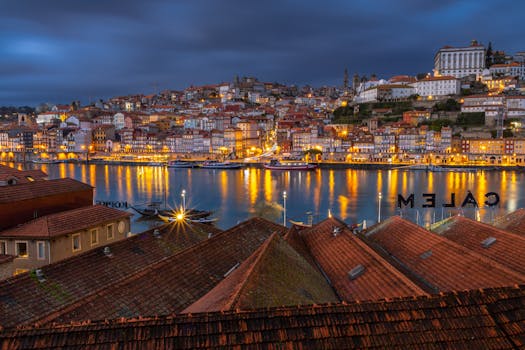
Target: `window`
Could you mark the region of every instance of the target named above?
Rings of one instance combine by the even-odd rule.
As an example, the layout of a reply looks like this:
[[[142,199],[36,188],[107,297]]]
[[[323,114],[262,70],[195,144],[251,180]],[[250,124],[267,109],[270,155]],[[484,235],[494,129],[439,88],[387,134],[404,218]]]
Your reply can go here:
[[[110,240],[114,238],[114,226],[113,224],[109,224],[108,226],[107,224],[107,240]]]
[[[79,233],[72,235],[72,246],[73,252],[81,250],[81,238]]]
[[[27,241],[16,241],[15,244],[15,255],[16,255],[20,258],[28,258],[29,256],[28,252]]]
[[[96,229],[92,229],[90,233],[91,240],[91,244],[92,246],[98,244],[98,230]]]
[[[0,254],[7,254],[7,242],[5,241],[0,241]]]
[[[46,245],[44,241],[37,241],[37,259],[40,260],[44,260],[46,257]]]
[[[18,268],[17,268],[14,273],[15,276],[20,274],[25,273],[29,271],[28,269]]]

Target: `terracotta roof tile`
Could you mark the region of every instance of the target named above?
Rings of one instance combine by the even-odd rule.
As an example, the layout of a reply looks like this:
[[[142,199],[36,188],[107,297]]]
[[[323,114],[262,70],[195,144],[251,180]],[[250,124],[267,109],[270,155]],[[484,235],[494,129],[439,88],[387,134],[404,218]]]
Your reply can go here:
[[[27,178],[30,177],[35,181],[44,179],[48,176],[43,171],[39,170],[20,170],[3,165],[0,164],[0,181],[6,181],[9,179],[14,177],[17,180],[18,184],[28,183],[33,182]]]
[[[523,323],[523,311],[525,304],[525,291],[520,287],[441,294],[435,296],[360,303],[312,305],[306,306],[268,308],[249,311],[234,311],[175,315],[162,317],[117,319],[110,321],[58,324],[42,328],[10,329],[0,333],[2,349],[11,349],[23,347],[34,348],[68,347],[90,349],[109,348],[188,349],[220,347],[235,348],[345,349],[349,348],[398,349],[441,349],[445,348],[462,349],[510,349],[522,347],[525,330]]]
[[[97,293],[129,277],[140,273],[150,266],[175,254],[188,247],[208,238],[210,232],[217,234],[222,231],[203,224],[192,224],[190,225],[167,225],[160,230],[161,234],[159,238],[154,237],[151,230],[114,243],[109,245],[112,257],[104,256],[103,247],[94,249],[67,259],[42,267],[47,282],[39,283],[32,274],[24,274],[0,281],[0,326],[11,326],[32,323],[56,313],[71,305]],[[149,288],[155,288],[153,283]]]
[[[55,195],[61,193],[67,193],[84,190],[93,190],[92,186],[83,183],[70,178],[62,178],[60,179],[42,181],[38,181],[21,184],[2,187],[0,193],[0,204],[8,203]]]
[[[441,291],[446,291],[506,286],[525,282],[525,275],[512,270],[493,260],[472,251],[462,246],[399,217],[395,216],[375,226],[366,232],[367,239],[375,249],[406,273],[431,287]]]
[[[273,306],[307,304],[334,302],[339,301],[330,286],[319,271],[312,266],[280,237],[275,233],[237,268],[232,271],[227,277],[203,297],[182,312],[187,313],[231,310],[234,309],[250,309]]]
[[[2,264],[10,262],[14,260],[14,258],[17,258],[13,255],[5,254],[0,254],[0,264]]]
[[[525,208],[520,208],[504,216],[499,218],[495,221],[494,226],[502,229],[508,231],[524,236],[525,236]]]
[[[495,227],[460,216],[455,216],[448,219],[442,224],[433,230],[442,236],[484,256],[488,257],[520,273],[525,274],[525,243],[525,236],[521,236],[508,232],[502,230]]]
[[[311,228],[300,231],[299,234],[304,240],[311,253],[319,264],[342,299],[347,301],[356,300],[365,300],[427,294],[424,291],[353,234],[345,224],[334,218],[329,218]]]
[[[81,320],[86,319],[100,319],[146,315],[164,315],[181,311],[211,290],[234,265],[245,260],[275,231],[283,235],[285,228],[263,219],[254,218],[216,235],[178,253],[166,254],[165,258],[149,264],[143,264],[141,268],[121,276],[114,276],[113,281],[98,289],[91,288],[85,298],[78,298],[66,307],[42,318],[40,322]],[[173,248],[159,240],[159,244],[167,251]],[[129,259],[128,263],[137,263]],[[102,257],[110,260],[113,258]]]
[[[95,205],[75,209],[45,216],[35,219],[29,222],[10,229],[5,230],[0,232],[0,237],[18,237],[49,238],[56,237],[68,234],[111,221],[132,216],[132,214],[128,212],[100,205]]]

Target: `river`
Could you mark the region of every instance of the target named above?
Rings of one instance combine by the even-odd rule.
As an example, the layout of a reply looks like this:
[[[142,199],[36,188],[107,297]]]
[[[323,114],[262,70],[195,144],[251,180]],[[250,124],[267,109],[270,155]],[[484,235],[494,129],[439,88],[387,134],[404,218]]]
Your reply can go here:
[[[283,194],[286,190],[286,218],[294,221],[317,222],[327,217],[330,213],[350,224],[366,221],[368,226],[378,221],[380,213],[382,220],[394,215],[400,215],[424,226],[441,219],[458,213],[490,223],[494,218],[525,206],[525,173],[516,171],[438,172],[395,170],[320,169],[313,171],[273,171],[250,167],[238,170],[186,169],[176,169],[157,166],[136,166],[62,163],[58,164],[27,164],[33,168],[40,168],[49,175],[50,179],[70,177],[95,187],[95,200],[139,205],[154,201],[164,202],[170,207],[179,207],[182,203],[181,191],[185,190],[185,206],[214,211],[213,216],[218,218],[217,226],[225,229],[254,216],[260,216],[282,224],[285,204]],[[136,233],[157,225],[158,221],[144,220],[137,213],[132,220],[132,232]],[[476,210],[470,205],[460,208],[469,190],[480,205]],[[398,207],[399,194],[406,199],[414,193],[414,208],[407,206]],[[490,192],[496,192],[501,200],[495,208],[484,205],[485,201],[491,202],[495,199],[484,195]],[[423,208],[431,202],[429,194],[435,194],[435,208]],[[454,207],[443,207],[443,204],[451,204],[452,193],[455,197]]]

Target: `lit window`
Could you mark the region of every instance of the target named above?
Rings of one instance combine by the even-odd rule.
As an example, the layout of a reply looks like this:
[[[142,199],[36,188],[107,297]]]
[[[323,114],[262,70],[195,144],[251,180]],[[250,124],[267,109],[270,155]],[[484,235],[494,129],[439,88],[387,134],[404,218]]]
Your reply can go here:
[[[43,260],[46,258],[46,254],[45,243],[44,241],[38,241],[37,244],[37,259],[39,260]]]
[[[28,258],[29,256],[27,246],[27,242],[25,241],[18,241],[16,242],[15,243],[15,254],[20,258]]]
[[[98,244],[98,230],[96,229],[92,229],[90,233],[91,240],[91,244],[92,246]]]
[[[108,226],[107,224],[107,240],[110,240],[114,238],[114,226],[113,224],[109,224]]]
[[[81,238],[79,233],[72,235],[72,246],[73,252],[81,250]]]
[[[33,177],[29,176],[26,176],[26,179],[31,182],[34,182],[35,181]]]
[[[7,242],[5,241],[0,241],[0,254],[7,254]]]

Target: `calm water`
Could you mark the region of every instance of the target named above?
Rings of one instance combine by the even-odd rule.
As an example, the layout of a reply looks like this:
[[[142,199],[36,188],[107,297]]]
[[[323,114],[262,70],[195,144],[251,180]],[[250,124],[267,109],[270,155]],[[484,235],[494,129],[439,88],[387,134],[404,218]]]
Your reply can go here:
[[[466,216],[488,222],[495,218],[525,205],[525,173],[510,171],[458,172],[429,173],[422,171],[386,170],[318,170],[309,172],[297,171],[278,172],[255,168],[247,168],[239,170],[177,169],[150,166],[130,166],[69,164],[35,165],[31,167],[40,167],[52,178],[70,177],[89,184],[95,187],[95,199],[101,201],[124,201],[130,204],[141,204],[153,201],[166,202],[169,207],[181,206],[181,191],[186,190],[186,206],[212,210],[219,219],[217,227],[228,228],[253,216],[261,216],[279,223],[283,223],[283,191],[287,191],[286,206],[287,219],[307,222],[310,211],[313,223],[326,218],[329,212],[351,224],[367,220],[367,226],[377,221],[379,204],[378,193],[382,192],[381,209],[381,219],[400,214],[421,225],[427,225],[434,221],[458,212]],[[158,223],[154,221],[140,220],[136,214],[133,218],[132,232],[140,232]],[[491,209],[483,205],[487,192],[497,192],[501,197],[500,205]],[[415,207],[399,209],[397,205],[398,194],[408,197],[413,192],[415,197]],[[469,190],[480,204],[479,210],[469,207],[459,208]],[[422,193],[436,193],[436,208],[421,208],[425,201]],[[442,204],[450,202],[451,192],[456,194],[456,208],[442,208]]]

